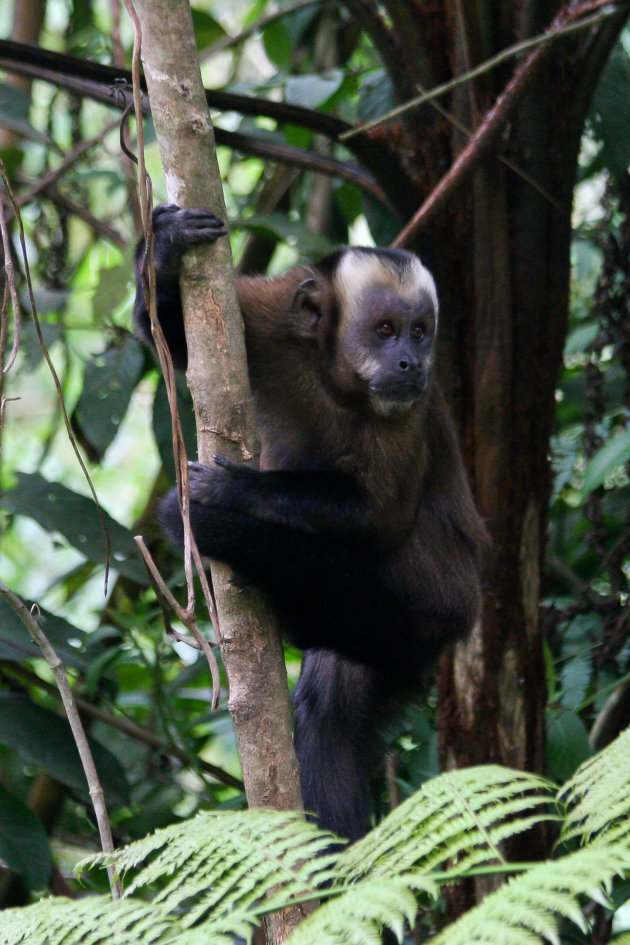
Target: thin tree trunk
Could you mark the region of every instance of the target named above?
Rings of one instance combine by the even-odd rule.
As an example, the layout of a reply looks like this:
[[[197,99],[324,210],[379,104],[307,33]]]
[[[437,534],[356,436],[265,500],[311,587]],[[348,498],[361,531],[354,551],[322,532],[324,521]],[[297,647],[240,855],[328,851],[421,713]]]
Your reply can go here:
[[[221,648],[230,686],[229,706],[233,719],[249,806],[286,810],[301,808],[298,764],[293,750],[290,708],[282,648],[273,619],[253,593],[240,594],[229,581],[229,569],[213,564],[212,577],[223,640]],[[187,378],[195,406],[200,460],[209,463],[217,452],[240,462],[252,458],[256,451],[242,327],[228,240],[222,238],[214,246],[189,252],[185,257],[182,283],[189,356]],[[214,139],[199,70],[190,9],[187,0],[135,0],[142,25],[142,58],[166,181],[168,200],[185,207],[208,207],[225,220],[225,210],[214,146]],[[268,933],[269,942],[281,942],[304,913],[298,907],[271,918]]]

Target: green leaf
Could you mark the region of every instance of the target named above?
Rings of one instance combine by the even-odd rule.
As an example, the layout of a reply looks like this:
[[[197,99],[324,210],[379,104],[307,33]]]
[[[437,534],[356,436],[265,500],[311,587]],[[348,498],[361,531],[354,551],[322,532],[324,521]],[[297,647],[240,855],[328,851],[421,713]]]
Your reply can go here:
[[[101,457],[113,440],[125,415],[133,392],[142,374],[144,363],[144,352],[138,341],[128,334],[122,342],[117,341],[100,354],[93,357],[86,366],[83,388],[75,411],[83,433]]]
[[[127,297],[129,289],[129,266],[121,265],[100,269],[97,285],[95,289],[92,301],[94,313],[99,316],[102,321],[110,321],[112,311],[118,307]]]
[[[332,69],[320,75],[314,74],[310,75],[290,76],[287,80],[285,88],[285,99],[289,103],[311,109],[315,109],[322,105],[332,97],[340,87],[344,80],[344,75],[341,69]]]
[[[398,104],[391,81],[384,69],[379,69],[366,77],[361,86],[358,108],[358,117],[361,122],[379,117],[393,109]]]
[[[558,795],[559,802],[566,807],[565,822],[562,829],[561,840],[566,841],[578,837],[582,843],[607,845],[615,840],[622,841],[626,854],[629,850],[628,839],[630,829],[630,728],[627,728],[606,748],[582,764],[568,783],[563,786]]]
[[[574,773],[580,764],[590,757],[592,753],[588,740],[588,733],[584,724],[578,714],[565,706],[555,707],[548,708],[546,720],[546,755],[547,765],[551,777],[558,781],[564,781]]]
[[[278,20],[266,26],[263,32],[263,41],[265,52],[269,58],[279,69],[287,71],[291,68],[294,51],[295,48],[287,27],[283,21]]]
[[[175,482],[175,472],[173,456],[173,446],[171,420],[170,412],[164,379],[160,376],[153,403],[152,427],[159,453],[167,475],[171,482]],[[196,427],[191,397],[183,377],[180,372],[176,378],[178,401],[178,409],[187,455],[191,458],[197,456],[196,435]]]
[[[24,625],[5,599],[0,597],[0,659],[20,661],[30,657],[41,657],[41,649],[31,638]],[[36,616],[55,650],[65,664],[84,671],[88,668],[86,662],[76,649],[70,645],[70,640],[84,638],[84,632],[73,626],[64,619],[49,612],[38,606]]]
[[[58,781],[87,795],[87,783],[76,745],[69,724],[66,719],[47,709],[34,703],[25,695],[0,691],[0,743],[15,749],[25,761],[43,767]],[[108,803],[114,805],[128,804],[129,790],[124,770],[114,755],[96,740],[89,736],[89,742]]]
[[[18,473],[18,486],[3,493],[3,503],[11,512],[29,517],[37,521],[47,532],[58,532],[89,560],[99,564],[105,564],[106,558],[105,538],[96,507],[93,501],[57,483],[51,483],[39,474]],[[103,514],[109,533],[112,551],[111,566],[127,577],[143,585],[147,583],[146,573],[130,531],[125,528],[103,510]]]
[[[563,705],[570,709],[577,710],[585,698],[592,675],[592,664],[590,654],[581,653],[570,659],[563,665],[560,675],[562,691],[562,699]]]
[[[599,327],[597,323],[593,321],[578,325],[568,334],[564,352],[565,358],[582,353],[590,349],[592,343],[599,331]]]
[[[30,105],[30,98],[23,92],[5,83],[0,83],[0,125],[21,137],[44,144],[52,146],[53,142],[49,137],[35,129],[28,120]]]
[[[606,167],[618,181],[622,180],[626,173],[630,159],[630,99],[628,95],[628,73],[630,61],[621,41],[613,51],[603,71],[593,98],[590,117],[593,133],[603,146],[593,164],[593,170]]]
[[[201,50],[213,44],[226,35],[225,31],[218,21],[208,13],[204,11],[193,9],[192,14],[194,30],[198,48]]]
[[[588,464],[584,473],[582,488],[582,497],[584,498],[607,479],[614,472],[630,460],[630,428],[613,437],[596,452]]]
[[[19,875],[31,890],[40,890],[46,887],[52,867],[52,860],[49,842],[45,830],[36,816],[21,800],[0,785],[0,857],[11,871]]]
[[[20,339],[20,351],[24,358],[24,366],[26,371],[34,371],[42,361],[43,355],[41,346],[33,321],[25,320],[21,326]],[[45,345],[48,350],[59,340],[63,337],[63,329],[61,325],[40,321],[40,326]],[[38,304],[38,312],[41,310]]]

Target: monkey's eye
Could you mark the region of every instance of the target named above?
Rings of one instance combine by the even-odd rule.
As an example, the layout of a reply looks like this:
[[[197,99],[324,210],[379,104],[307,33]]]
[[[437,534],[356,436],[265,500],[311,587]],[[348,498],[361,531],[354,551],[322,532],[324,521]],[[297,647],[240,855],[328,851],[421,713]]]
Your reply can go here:
[[[383,321],[377,326],[376,331],[379,337],[385,339],[393,337],[395,333],[394,327],[392,323],[387,321]]]
[[[421,340],[424,338],[425,334],[424,326],[420,324],[417,324],[412,327],[411,331],[411,335],[414,340]]]

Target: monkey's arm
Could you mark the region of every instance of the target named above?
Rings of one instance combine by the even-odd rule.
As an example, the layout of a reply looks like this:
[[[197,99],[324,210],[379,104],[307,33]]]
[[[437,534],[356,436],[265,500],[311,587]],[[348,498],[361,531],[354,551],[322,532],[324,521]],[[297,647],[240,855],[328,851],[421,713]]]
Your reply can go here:
[[[377,549],[382,542],[375,514],[365,493],[350,475],[334,470],[284,470],[260,471],[232,463],[220,457],[215,457],[216,466],[208,466],[198,463],[189,463],[191,505],[198,522],[196,530],[203,535],[206,521],[219,511],[236,513],[266,523],[290,527],[304,533],[339,539],[361,547],[367,542]]]
[[[157,315],[175,366],[182,369],[186,369],[187,355],[179,282],[181,263],[184,253],[192,246],[211,243],[227,232],[223,224],[211,212],[202,210],[182,210],[173,205],[161,205],[153,211],[154,254],[156,276]],[[144,287],[143,270],[145,255],[145,245],[143,239],[137,246],[135,263],[136,295],[134,310],[134,319],[139,335],[151,343],[151,327]]]
[[[288,638],[298,647],[331,649],[352,660],[362,662],[405,680],[417,680],[419,672],[433,660],[445,643],[464,635],[478,613],[478,573],[474,552],[455,536],[457,546],[451,545],[439,558],[440,570],[437,574],[431,549],[446,542],[441,522],[428,515],[422,535],[417,537],[426,552],[418,554],[416,545],[409,542],[396,554],[380,553],[367,542],[358,542],[340,528],[337,535],[325,534],[241,512],[203,506],[191,501],[191,525],[201,553],[230,565],[241,579],[264,588]],[[170,537],[182,545],[184,532],[174,490],[165,497],[161,507],[161,522]],[[454,581],[462,583],[455,595],[443,593]],[[295,506],[294,510],[298,519],[306,513]]]

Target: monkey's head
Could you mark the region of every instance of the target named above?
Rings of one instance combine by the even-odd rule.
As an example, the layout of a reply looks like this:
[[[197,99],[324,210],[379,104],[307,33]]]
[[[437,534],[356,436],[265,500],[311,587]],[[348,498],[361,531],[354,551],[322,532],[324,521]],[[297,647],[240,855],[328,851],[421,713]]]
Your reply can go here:
[[[414,254],[401,250],[362,248],[345,248],[325,259],[317,266],[315,278],[306,280],[300,288],[304,295],[300,301],[320,318],[324,313],[326,353],[325,369],[331,388],[342,396],[362,399],[371,410],[383,416],[409,411],[422,396],[429,385],[438,313],[438,302],[435,284],[431,275]]]

